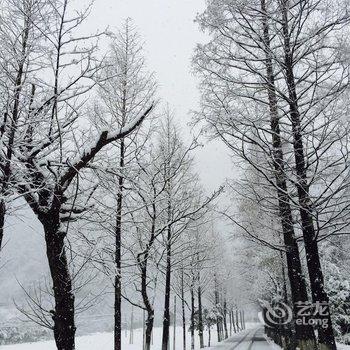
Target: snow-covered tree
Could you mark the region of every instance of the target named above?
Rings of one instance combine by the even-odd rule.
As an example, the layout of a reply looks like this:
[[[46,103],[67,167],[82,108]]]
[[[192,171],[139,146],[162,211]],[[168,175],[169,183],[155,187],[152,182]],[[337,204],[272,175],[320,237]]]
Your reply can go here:
[[[179,131],[176,127],[170,113],[166,112],[166,117],[161,127],[159,142],[159,152],[162,164],[160,169],[165,189],[163,197],[166,205],[163,220],[167,227],[162,236],[162,240],[165,252],[164,257],[165,293],[163,323],[162,350],[167,350],[169,341],[170,311],[170,301],[172,273],[176,267],[177,259],[177,254],[184,254],[183,246],[179,249],[178,245],[185,230],[189,228],[196,216],[204,212],[208,211],[208,205],[213,199],[217,197],[218,192],[204,200],[200,190],[198,177],[193,170],[193,159],[191,152],[197,144],[192,143],[189,147],[185,147],[183,142],[180,137]]]
[[[142,44],[136,29],[131,19],[126,19],[121,29],[114,37],[103,68],[99,76],[100,82],[98,88],[98,100],[94,109],[94,114],[90,117],[102,129],[106,127],[110,130],[120,130],[139,117],[155,100],[156,84],[153,73],[148,72],[145,61]],[[114,276],[115,304],[114,308],[115,316],[115,332],[114,346],[115,350],[121,350],[121,338],[122,312],[121,308],[122,296],[122,236],[124,215],[127,215],[125,199],[137,184],[135,180],[136,174],[139,170],[136,158],[140,157],[139,153],[144,154],[144,147],[150,135],[149,124],[154,125],[151,120],[145,128],[139,130],[130,137],[121,138],[116,144],[117,147],[111,147],[104,152],[105,157],[101,167],[106,169],[102,177],[104,192],[115,200],[107,204],[104,200],[100,201],[101,215],[105,216],[104,225],[107,231],[112,232],[112,243],[115,247],[112,255]],[[111,211],[116,216],[115,222],[110,220]],[[110,242],[105,243],[110,247]]]
[[[340,249],[341,246],[347,247],[348,245],[346,239],[339,238],[332,241],[326,242],[322,244],[322,258],[325,274],[325,284],[329,297],[336,338],[340,343],[350,344],[350,282],[347,271],[349,257],[345,249]]]
[[[7,146],[17,161],[12,163],[8,156],[5,160],[5,167],[12,166],[16,191],[24,198],[44,227],[47,254],[53,286],[55,307],[52,313],[55,340],[58,349],[74,349],[75,326],[74,317],[74,296],[68,258],[66,251],[66,238],[70,222],[86,210],[86,204],[78,198],[80,173],[94,158],[102,148],[126,136],[137,128],[152,109],[152,103],[131,121],[118,129],[105,129],[95,132],[91,124],[87,123],[85,104],[88,94],[95,86],[104,62],[98,59],[97,39],[106,33],[102,32],[82,37],[78,30],[89,14],[91,8],[73,11],[70,0],[56,1],[22,1],[20,8],[10,3],[10,12],[14,9],[24,22],[24,30],[21,20],[11,22],[9,17],[5,23],[14,23],[15,30],[8,29],[8,46],[12,36],[18,35],[14,42],[18,54],[8,57],[7,65],[17,70],[12,101],[12,115],[8,120],[10,127],[6,130]],[[33,44],[42,43],[35,51],[28,62],[28,46]],[[39,34],[30,34],[31,27],[39,31],[44,41],[35,41]],[[24,68],[36,76],[29,81],[24,79],[29,77]],[[85,121],[84,128],[79,120]],[[11,145],[18,145],[14,151]],[[36,17],[33,21],[33,10]]]
[[[15,166],[16,154],[26,143],[27,131],[30,128],[29,119],[35,111],[34,104],[34,96],[38,79],[37,71],[47,67],[47,63],[41,56],[45,36],[50,34],[48,23],[52,17],[52,9],[45,0],[30,1],[26,0],[17,1],[9,0],[1,3],[0,24],[0,38],[2,45],[0,56],[0,111],[1,115],[0,132],[1,153],[0,158],[1,185],[0,190],[0,251],[3,242],[5,219],[6,214],[9,210],[9,205],[16,196],[14,173],[19,169]]]
[[[341,205],[341,192],[347,198],[349,184],[347,175],[348,137],[347,109],[342,102],[348,93],[348,63],[339,44],[348,47],[345,31],[349,23],[347,3],[340,1],[333,2],[323,1],[268,1],[262,0],[246,3],[234,1],[208,1],[206,11],[197,18],[203,30],[212,34],[209,44],[198,45],[194,60],[195,68],[201,77],[202,108],[198,115],[199,120],[205,119],[214,135],[222,139],[235,155],[255,168],[276,192],[287,255],[288,274],[293,293],[301,288],[302,292],[293,296],[293,303],[307,300],[305,284],[301,278],[300,258],[295,240],[296,220],[302,229],[313,301],[327,301],[318,251],[317,241],[328,232],[325,227],[332,224],[335,229],[332,234],[346,231],[347,223],[345,219],[348,205]],[[320,344],[330,349],[335,349],[330,317],[325,315],[329,326],[318,330]],[[300,327],[296,333],[302,347],[312,347],[313,339],[312,330],[308,327]],[[250,151],[252,146],[261,155],[257,164]]]

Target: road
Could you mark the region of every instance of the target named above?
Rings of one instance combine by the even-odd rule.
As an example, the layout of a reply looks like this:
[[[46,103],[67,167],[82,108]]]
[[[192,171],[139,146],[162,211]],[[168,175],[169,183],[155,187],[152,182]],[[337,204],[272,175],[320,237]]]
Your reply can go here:
[[[256,328],[254,329],[248,330],[236,335],[217,346],[212,348],[212,350],[273,350],[280,349],[276,346],[271,345],[265,340],[263,328]]]

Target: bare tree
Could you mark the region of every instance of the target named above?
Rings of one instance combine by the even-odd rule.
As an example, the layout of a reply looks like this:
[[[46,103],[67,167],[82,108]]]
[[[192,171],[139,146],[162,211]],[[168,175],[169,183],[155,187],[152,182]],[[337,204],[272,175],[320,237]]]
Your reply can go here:
[[[323,278],[317,250],[317,241],[322,235],[322,226],[333,225],[335,232],[346,231],[346,224],[342,219],[347,211],[347,203],[339,207],[339,193],[346,193],[348,182],[345,167],[348,158],[347,123],[344,131],[339,129],[345,111],[339,107],[347,88],[348,74],[347,62],[338,43],[346,44],[340,33],[348,24],[346,3],[336,2],[331,6],[322,6],[327,2],[301,1],[257,1],[247,4],[233,1],[228,3],[209,2],[207,11],[198,19],[203,28],[212,31],[214,37],[210,44],[198,47],[196,62],[197,68],[202,75],[203,108],[202,114],[212,127],[217,136],[221,137],[234,153],[254,167],[275,191],[278,201],[286,250],[289,279],[293,293],[302,290],[293,297],[293,302],[307,300],[305,283],[302,279],[300,259],[295,238],[296,229],[292,223],[296,218],[302,227],[313,297],[313,301],[328,302],[323,290]],[[319,343],[330,349],[335,348],[330,318],[327,329],[319,329]],[[299,341],[313,342],[311,330],[305,327],[298,332]],[[260,154],[260,163],[251,157],[256,152]],[[317,223],[318,230],[312,229],[311,221]],[[291,189],[296,187],[298,194],[297,199]],[[325,15],[320,22],[318,13]],[[249,152],[253,146],[255,151]]]
[[[210,197],[203,201],[197,175],[192,172],[193,160],[189,152],[195,147],[195,143],[188,148],[184,147],[182,142],[179,136],[179,132],[174,125],[171,116],[167,114],[166,119],[162,127],[159,148],[163,163],[161,175],[165,184],[164,199],[166,203],[166,213],[163,219],[167,224],[167,228],[162,237],[165,250],[164,265],[165,283],[162,346],[163,350],[167,349],[169,340],[170,310],[171,278],[173,271],[178,267],[176,256],[180,252],[183,256],[184,250],[184,245],[177,246],[181,236],[198,214],[197,221],[208,209],[208,204],[216,198],[220,191],[215,193]]]
[[[103,128],[107,124],[109,129],[121,129],[134,120],[154,101],[155,97],[156,84],[152,73],[147,71],[142,49],[142,44],[131,19],[127,19],[111,44],[110,53],[106,59],[107,63],[101,74],[102,81],[99,85],[99,95],[100,101],[96,107],[100,120],[99,122]],[[121,334],[122,316],[121,312],[122,292],[122,259],[121,255],[124,198],[125,189],[128,185],[128,178],[132,178],[132,169],[136,164],[135,159],[149,136],[137,132],[132,137],[119,139],[117,153],[118,163],[115,167],[111,164],[107,165],[109,175],[112,172],[118,174],[107,181],[106,186],[114,187],[113,182],[117,179],[116,200],[116,219],[114,233],[115,246],[114,257],[115,265],[113,269],[115,274],[114,282],[115,294],[114,314],[115,312],[114,346],[115,350],[121,350]],[[108,158],[115,150],[109,150],[106,154]]]
[[[285,99],[288,104],[292,127],[293,145],[295,161],[296,182],[295,183],[298,194],[300,217],[305,247],[307,264],[310,278],[313,302],[327,303],[327,315],[318,315],[326,321],[327,327],[318,327],[318,335],[320,347],[326,349],[336,349],[334,335],[330,313],[329,300],[324,284],[324,278],[320,260],[315,223],[313,201],[310,195],[310,186],[316,184],[307,174],[311,164],[317,164],[321,162],[320,157],[325,157],[328,149],[332,147],[332,143],[338,143],[346,142],[346,134],[338,135],[334,140],[334,133],[328,129],[334,127],[328,117],[330,113],[334,119],[338,117],[332,113],[332,109],[337,105],[339,97],[348,86],[348,67],[346,63],[344,68],[342,58],[338,58],[340,48],[334,40],[337,36],[336,31],[349,24],[348,5],[341,6],[326,16],[325,20],[315,24],[311,30],[305,20],[309,18],[314,19],[320,9],[313,1],[306,1],[302,8],[295,10],[291,7],[292,3],[287,0],[280,3],[280,17],[282,30],[284,61],[283,70],[287,91]],[[315,156],[307,152],[306,142],[310,139],[310,133],[313,140],[318,139],[317,129],[321,127],[325,134],[313,151]],[[295,23],[299,25],[298,32],[302,33],[307,52],[303,46],[294,51],[291,47],[299,42],[295,37],[296,30],[294,28]],[[336,156],[336,162],[346,163],[348,151],[346,146],[346,155]],[[297,73],[298,69],[308,69],[308,78]],[[311,124],[311,128],[302,129],[302,119],[307,119],[307,124]],[[322,99],[321,110],[314,110],[315,103],[319,103]],[[314,175],[321,176],[325,168],[314,171]],[[334,159],[326,165],[335,169]],[[312,89],[314,93],[303,96],[305,91]],[[336,173],[336,177],[341,177],[345,168]],[[329,48],[331,44],[333,53],[330,58]],[[336,187],[337,192],[343,189],[344,183],[340,188]],[[325,190],[328,191],[332,185],[328,185]],[[308,103],[307,107],[303,108],[304,102]],[[309,57],[313,62],[308,62]],[[321,149],[322,154],[317,153]],[[336,79],[332,78],[335,73]],[[328,197],[328,202],[332,199]]]
[[[24,131],[20,135],[22,139],[20,145],[16,151],[16,189],[25,199],[44,227],[48,261],[53,284],[53,292],[55,300],[55,307],[52,313],[54,324],[54,335],[58,349],[74,349],[75,324],[74,319],[74,297],[65,242],[69,223],[86,210],[76,199],[78,192],[80,172],[91,162],[101,149],[115,141],[124,138],[138,127],[151,110],[151,105],[132,121],[114,132],[103,130],[96,135],[79,127],[78,119],[84,112],[84,104],[86,96],[96,84],[95,79],[103,64],[97,59],[97,49],[96,40],[105,33],[97,33],[87,37],[74,34],[89,14],[90,8],[70,14],[68,0],[44,2],[52,16],[47,23],[46,13],[37,10],[40,16],[40,22],[46,31],[42,30],[39,33],[45,37],[45,44],[38,55],[38,63],[45,62],[37,74],[36,86],[31,91],[31,98],[26,100],[26,110],[31,111],[27,115]],[[30,18],[32,9],[24,7],[24,18]],[[16,83],[17,95],[21,93],[22,85]],[[19,99],[15,97],[14,109],[16,113]],[[93,140],[90,146],[87,142],[88,138]],[[24,35],[22,44],[26,42],[26,35]],[[23,78],[19,68],[19,79]],[[15,116],[13,122],[18,123]],[[12,128],[11,136],[16,128]],[[90,40],[90,46],[86,44]]]
[[[2,3],[0,35],[2,46],[0,57],[0,89],[1,93],[0,106],[1,119],[0,132],[1,151],[0,160],[1,179],[0,196],[0,251],[3,243],[5,218],[11,200],[16,199],[14,184],[14,163],[16,159],[15,154],[23,143],[23,132],[28,125],[27,120],[33,109],[33,101],[35,90],[36,71],[42,68],[45,64],[40,56],[40,49],[43,42],[41,35],[44,31],[45,35],[49,31],[45,28],[48,18],[45,22],[41,21],[44,15],[51,19],[52,11],[45,1],[40,0],[32,1],[25,0],[19,1],[8,0]]]
[[[262,177],[266,178],[278,197],[278,204],[287,259],[289,279],[293,293],[293,305],[300,301],[307,301],[306,285],[302,274],[301,263],[293,226],[292,210],[289,200],[283,151],[274,78],[274,74],[269,51],[270,40],[269,27],[266,17],[262,17],[264,2],[258,2],[246,6],[233,2],[227,5],[229,17],[233,19],[231,27],[222,27],[224,23],[215,21],[214,5],[199,20],[204,28],[210,28],[218,33],[211,43],[204,47],[198,47],[197,59],[198,69],[207,83],[203,89],[204,106],[209,106],[204,112],[205,117],[216,133],[235,154],[256,169]],[[311,327],[302,325],[296,329],[299,343],[312,343],[313,336]],[[244,25],[247,18],[262,19],[254,22],[254,27],[247,31]],[[242,100],[250,102],[249,108],[240,104]],[[257,105],[263,105],[262,113],[256,112]],[[237,84],[236,90],[232,90],[230,84]],[[265,164],[261,161],[261,157],[267,159]],[[250,47],[256,48],[249,55]],[[262,52],[259,59],[257,55],[258,51]],[[246,62],[254,62],[250,65],[246,66]],[[255,152],[249,152],[254,146]],[[254,158],[255,153],[262,154]],[[235,102],[240,107],[234,108]],[[220,113],[211,115],[212,111]],[[260,96],[253,91],[261,92]],[[295,317],[298,311],[294,309]],[[224,39],[223,43],[220,38]]]
[[[181,140],[167,111],[162,126],[156,134],[157,138],[148,150],[149,155],[142,155],[138,161],[139,173],[134,180],[135,203],[134,208],[140,208],[133,213],[133,224],[136,229],[136,247],[132,244],[130,249],[134,251],[135,260],[137,264],[140,281],[140,285],[137,289],[141,295],[143,306],[147,313],[145,343],[146,350],[151,346],[151,337],[154,319],[154,309],[153,305],[155,293],[155,284],[158,280],[159,271],[164,273],[166,293],[165,298],[164,322],[169,326],[170,318],[170,295],[172,283],[169,279],[173,271],[180,267],[181,257],[189,253],[185,244],[180,243],[180,238],[188,227],[193,225],[208,212],[209,205],[219,194],[215,193],[207,198],[199,195],[197,177],[191,173],[191,153],[195,146],[194,142],[186,147]],[[169,241],[169,231],[171,236]]]

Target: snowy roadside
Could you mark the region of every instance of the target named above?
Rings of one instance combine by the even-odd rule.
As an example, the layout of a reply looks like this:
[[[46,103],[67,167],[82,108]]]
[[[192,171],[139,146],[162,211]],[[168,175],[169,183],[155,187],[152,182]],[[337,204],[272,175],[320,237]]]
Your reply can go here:
[[[265,335],[265,337],[267,341],[273,350],[283,350],[269,338]],[[350,345],[348,345],[337,343],[337,350],[350,350]]]
[[[265,338],[267,342],[271,348],[271,349],[276,350],[281,350],[283,349],[279,346],[271,339],[266,335],[264,335]]]
[[[90,335],[77,337],[76,342],[76,350],[93,350],[97,349],[102,350],[113,350],[113,333],[97,333]],[[42,342],[8,345],[0,346],[0,350],[56,350],[54,341],[42,341]],[[123,337],[123,350],[138,350],[142,349],[142,329],[136,329],[134,332],[134,344],[129,344],[129,332],[124,332]],[[157,350],[161,348],[161,344],[162,328],[154,328],[154,343],[152,349]],[[175,337],[175,350],[182,350],[182,328],[177,326]],[[211,336],[212,339],[211,344],[213,346],[217,345],[216,335],[213,328]],[[170,348],[173,349],[173,336],[174,332],[172,326],[170,330],[171,337]],[[204,333],[204,340],[206,347],[208,344],[208,338],[209,336],[207,330]],[[247,323],[247,329],[251,329],[256,327],[257,323]],[[198,335],[196,335],[195,342],[195,349],[199,349],[199,342]],[[190,348],[190,335],[188,332],[187,341],[188,348]]]

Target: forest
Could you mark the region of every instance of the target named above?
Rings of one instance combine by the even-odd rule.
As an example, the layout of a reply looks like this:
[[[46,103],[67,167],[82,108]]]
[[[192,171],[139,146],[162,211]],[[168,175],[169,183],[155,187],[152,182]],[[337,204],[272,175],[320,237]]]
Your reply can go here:
[[[182,117],[165,93],[164,84],[149,61],[149,47],[136,20],[139,4],[129,4],[131,15],[111,25],[97,20],[99,30],[91,25],[98,9],[108,12],[99,1],[88,3],[75,0],[0,0],[0,350],[93,350],[192,350],[203,348],[230,350],[284,349],[289,350],[350,350],[350,278],[349,273],[350,177],[349,168],[350,146],[350,4],[348,0],[202,0],[192,4],[194,13],[186,16],[184,0],[176,5],[185,18],[173,15],[180,26],[190,17],[196,36],[190,44],[190,57],[179,50],[173,58],[194,81],[197,97]],[[172,71],[178,80],[166,82],[175,90],[177,85],[191,101],[192,91],[185,79],[167,59],[173,44],[169,37],[167,47],[156,43],[156,55],[164,59],[165,70]],[[160,36],[156,14],[146,20]],[[169,23],[175,37],[180,29]],[[177,103],[187,109],[186,100]],[[162,5],[152,0],[150,7]],[[210,173],[214,184],[207,184]]]

